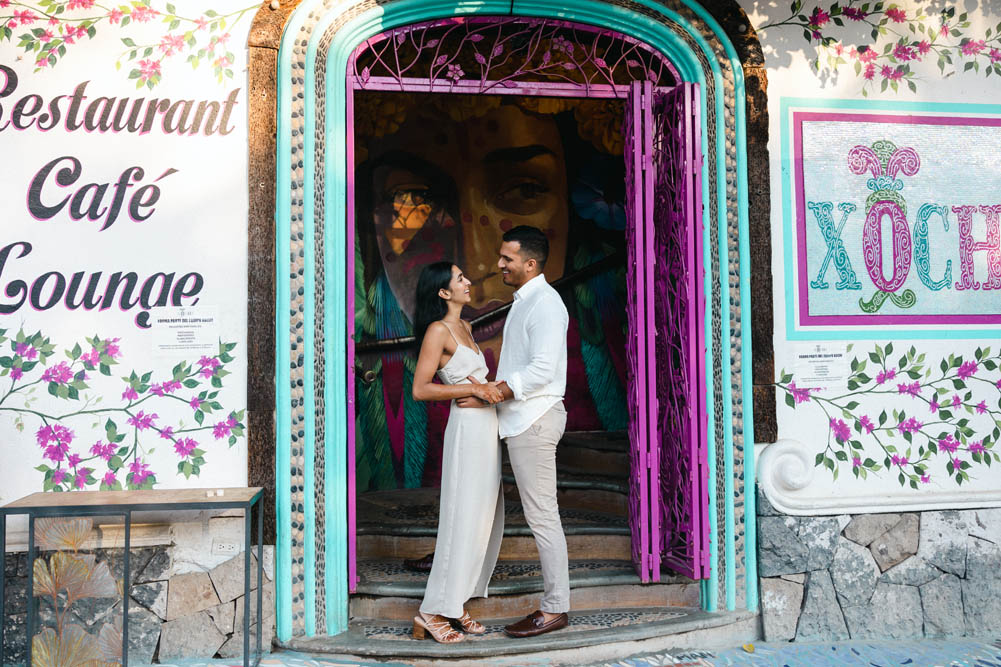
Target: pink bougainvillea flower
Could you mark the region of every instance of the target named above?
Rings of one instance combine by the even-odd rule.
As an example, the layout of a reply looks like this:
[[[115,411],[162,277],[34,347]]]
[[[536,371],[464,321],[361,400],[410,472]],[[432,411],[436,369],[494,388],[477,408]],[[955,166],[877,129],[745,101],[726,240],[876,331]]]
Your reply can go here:
[[[923,40],[917,44],[917,49],[918,53],[922,56],[926,55],[930,50],[930,44],[927,40]]]
[[[830,19],[830,14],[819,7],[815,7],[809,21],[809,26],[812,28],[819,28],[824,26]]]
[[[958,394],[954,395],[952,403],[953,407],[958,407],[962,405],[962,400]]]
[[[896,454],[891,456],[891,461],[893,465],[902,466],[907,465],[908,461],[907,457],[902,457]]]
[[[837,441],[844,443],[850,439],[850,430],[847,424],[843,420],[839,419],[831,418],[830,423],[830,428]]]
[[[989,58],[991,63],[995,63],[1001,61],[1001,49],[992,48],[989,53]]]
[[[23,371],[20,367],[15,367],[11,369],[10,374],[12,380],[19,380],[23,375]]]
[[[164,439],[172,439],[174,434],[173,435],[173,430],[172,426],[167,426],[160,430],[160,437]]]
[[[900,8],[892,7],[886,10],[886,16],[892,20],[897,23],[902,23],[906,21],[906,11]]]
[[[858,51],[859,56],[859,60],[866,63],[875,61],[877,59],[878,55],[874,49],[869,47],[865,47],[865,48]]]
[[[868,15],[867,13],[862,11],[861,9],[849,7],[845,7],[843,10],[843,15],[851,20],[857,21],[864,20]]]
[[[78,490],[85,487],[87,481],[87,478],[92,471],[90,468],[83,467],[79,469],[76,474],[75,481],[74,479],[75,486]]]
[[[108,14],[107,16],[111,24],[118,24],[123,16],[123,12],[116,8],[113,8]]]
[[[880,72],[881,76],[889,80],[895,81],[901,79],[903,75],[903,69],[899,67],[893,68],[887,65],[881,66]]]
[[[915,418],[911,417],[898,424],[898,430],[902,433],[914,433],[920,431],[924,424],[920,422]]]
[[[898,44],[893,51],[895,59],[902,61],[907,61],[915,58],[915,53],[913,48],[902,44]]]
[[[946,437],[938,441],[938,448],[942,451],[953,453],[957,450],[959,443],[954,439],[952,435],[947,435]]]
[[[156,396],[163,397],[164,393],[162,385],[159,383],[155,383],[151,385],[149,390],[152,394]]]
[[[197,446],[197,442],[190,438],[183,438],[176,441],[174,445],[174,448],[177,455],[182,458],[187,458]]]
[[[29,25],[39,18],[31,11],[29,10],[18,11],[16,9],[13,13],[13,18],[21,25]]]
[[[140,485],[144,483],[148,477],[152,474],[152,472],[147,464],[137,459],[129,465],[129,470],[132,474],[132,483],[136,485]]]
[[[141,23],[145,23],[154,19],[159,13],[159,12],[146,5],[140,5],[133,7],[131,12],[131,16],[134,21]]]
[[[937,412],[940,406],[937,400],[937,396],[934,396],[931,400],[929,404],[929,408],[930,412],[935,413]]]
[[[953,463],[954,470],[958,470],[957,471],[961,469],[961,464],[963,463],[962,459],[958,458],[959,457],[955,457],[951,459],[952,465]]]
[[[873,80],[875,73],[875,65],[872,63],[868,63],[865,68],[863,76],[866,80]]]
[[[213,429],[213,435],[217,440],[225,437],[230,434],[230,426],[226,421],[221,421],[214,425]]]
[[[121,338],[115,337],[117,338],[112,338],[105,341],[105,353],[112,358],[117,358],[121,356],[121,352],[118,343]]]
[[[213,357],[202,356],[197,362],[199,366],[204,367],[210,367],[214,369],[220,366],[221,362],[217,358]]]
[[[977,361],[968,361],[961,364],[957,372],[958,377],[963,380],[964,380],[974,375],[978,367]]]
[[[920,478],[921,483],[926,484],[930,483],[930,476],[928,475],[922,475]]]
[[[94,366],[98,365],[100,361],[100,353],[96,348],[92,348],[88,353],[83,354],[80,358],[82,362],[88,363]]]
[[[67,456],[67,461],[68,465],[74,468],[78,466],[82,459],[79,454],[74,453]]]
[[[64,361],[52,367],[47,368],[43,373],[41,379],[46,382],[53,382],[57,384],[66,384],[73,378],[73,373],[68,363]]]
[[[17,22],[13,20],[9,20],[7,23],[7,27],[13,29],[17,27]]]
[[[858,456],[854,456],[852,459],[853,468],[857,468],[861,466],[862,464],[861,458]]]
[[[199,376],[206,379],[210,378],[215,374],[211,367],[207,366],[200,369],[198,373]]]
[[[984,453],[985,449],[983,445],[982,441],[977,441],[970,443],[969,448],[970,453]]]
[[[99,457],[106,461],[109,461],[113,455],[116,449],[116,445],[112,443],[104,443],[99,440],[90,448],[90,452],[94,455]]]
[[[873,423],[867,415],[863,415],[860,419],[860,425],[867,433],[871,434],[876,426]]]
[[[976,409],[977,414],[984,414],[987,410],[986,401],[983,400],[975,406],[975,411]]]
[[[1000,379],[996,381],[995,385],[1000,391],[1001,389],[1001,379]]]
[[[920,393],[921,386],[919,380],[912,383],[902,383],[897,385],[898,394],[905,394],[917,397]]]
[[[172,56],[175,52],[183,50],[185,42],[183,35],[166,35],[161,40],[159,46],[160,50],[168,56]]]
[[[7,8],[10,4],[10,0],[0,0],[0,9]]]
[[[138,63],[142,79],[147,80],[161,73],[160,61],[147,59],[145,60],[140,60]]]
[[[138,399],[138,394],[134,388],[130,384],[122,394],[122,398],[130,401]]]
[[[234,61],[228,56],[219,56],[213,63],[213,67],[222,67],[222,68],[230,66]]]
[[[163,383],[163,388],[166,393],[172,393],[182,387],[180,381],[174,380],[170,380]]]
[[[43,457],[55,462],[63,461],[68,450],[68,445],[57,442],[46,447],[43,454]]]
[[[198,30],[202,30],[206,29],[209,23],[208,19],[204,15],[194,20],[196,24]]]
[[[811,388],[798,388],[794,382],[789,382],[789,389],[794,398],[795,404],[800,404],[809,401]]]
[[[54,484],[61,484],[65,479],[67,474],[66,471],[60,468],[57,468],[53,470],[52,480]]]
[[[109,486],[113,486],[117,483],[117,479],[114,471],[108,470],[105,474],[102,480],[104,484]]]
[[[971,39],[961,44],[960,49],[963,54],[968,56],[972,55],[974,56],[978,54],[987,47],[984,40],[973,40]]]
[[[226,424],[231,428],[236,427],[239,423],[235,416],[231,415],[226,419]]]
[[[74,436],[74,432],[67,427],[60,424],[54,424],[50,425],[43,425],[36,433],[36,441],[39,447],[44,447],[52,443],[59,445],[66,448],[72,443]]]
[[[195,410],[198,410],[202,402],[198,397],[192,397],[189,403],[190,407]]]
[[[896,369],[890,369],[887,371],[881,371],[876,375],[877,384],[882,384],[887,381],[894,379],[896,375]]]
[[[159,416],[155,413],[147,414],[140,410],[135,415],[127,420],[129,424],[135,426],[137,430],[145,430],[155,426],[154,421]]]
[[[38,352],[36,348],[25,342],[16,344],[15,349],[15,353],[27,360],[34,360],[37,356]]]
[[[66,6],[68,10],[79,9],[88,9],[92,8],[94,4],[94,0],[69,0]]]
[[[948,37],[950,30],[948,23],[943,22],[940,28],[939,33],[941,37]]]

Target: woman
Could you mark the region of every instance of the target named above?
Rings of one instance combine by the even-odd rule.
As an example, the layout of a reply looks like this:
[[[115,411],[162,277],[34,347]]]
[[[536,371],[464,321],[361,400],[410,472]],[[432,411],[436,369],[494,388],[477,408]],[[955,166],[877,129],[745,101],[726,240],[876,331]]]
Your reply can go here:
[[[503,530],[503,499],[500,474],[501,460],[495,404],[503,399],[495,384],[486,382],[487,369],[486,360],[474,341],[469,324],[460,319],[460,311],[470,300],[470,280],[451,262],[437,262],[424,267],[417,282],[414,332],[420,348],[412,390],[415,401],[453,400],[444,436],[439,523],[434,560],[418,616],[414,618],[413,635],[420,640],[428,634],[442,644],[463,641],[466,636],[453,628],[449,619],[456,619],[466,633],[483,634],[486,628],[471,618],[463,606],[470,597],[484,597],[498,556]],[[482,409],[455,408],[455,399],[474,396],[486,404]],[[432,382],[436,371],[443,384]]]

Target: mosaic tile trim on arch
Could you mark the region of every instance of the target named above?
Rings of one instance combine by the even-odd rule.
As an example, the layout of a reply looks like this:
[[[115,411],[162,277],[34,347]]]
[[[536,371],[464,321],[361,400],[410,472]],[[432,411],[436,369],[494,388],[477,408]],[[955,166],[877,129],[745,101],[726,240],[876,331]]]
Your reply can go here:
[[[728,370],[730,401],[723,401],[725,380],[722,363],[722,303],[720,254],[714,245],[711,252],[713,357],[714,415],[717,461],[717,545],[724,545],[727,508],[723,501],[728,487],[732,488],[732,507],[735,515],[743,505],[743,429],[740,340],[740,273],[737,239],[737,156],[734,107],[734,79],[730,63],[710,28],[689,9],[679,3],[670,7],[688,20],[715,49],[723,83],[725,126],[722,130],[725,149],[726,239],[729,309],[728,317],[731,360]],[[304,178],[303,173],[305,94],[306,45],[318,21],[338,3],[332,2],[310,13],[295,39],[292,74],[293,89],[303,92],[292,96],[293,140],[292,153],[293,219],[300,222],[293,229],[291,255],[298,274],[291,289],[293,302],[290,342],[298,355],[293,355],[293,447],[291,460],[293,520],[293,628],[297,634],[304,632],[306,622],[304,557],[306,533],[301,514],[305,499],[303,450],[296,438],[307,416],[302,395],[303,357],[298,337],[305,326],[304,297],[297,293],[304,280],[301,264],[306,248],[302,223]],[[316,313],[313,352],[315,363],[314,391],[319,390],[314,425],[317,442],[322,442],[325,424],[322,400],[323,378],[323,307],[324,295],[323,258],[324,236],[322,224],[316,224],[312,241],[316,271],[313,305]],[[326,54],[333,34],[348,21],[380,3],[370,2],[355,5],[332,21],[318,48],[315,99],[318,119],[323,119]],[[313,543],[316,551],[315,574],[317,583],[323,581],[325,531],[323,519],[323,451],[316,451],[314,474],[317,522]],[[313,220],[323,221],[323,166],[324,137],[319,121],[316,132],[315,207]],[[618,2],[671,26],[698,56],[708,80],[714,75],[698,44],[679,26],[643,6]],[[743,527],[738,522],[733,537],[738,598],[743,601]],[[708,224],[712,242],[719,238],[719,212],[713,195]],[[319,628],[324,618],[323,586],[316,586],[315,617]],[[709,153],[710,192],[715,196],[717,173],[713,152]],[[707,115],[709,146],[716,143],[715,113]],[[724,443],[732,437],[734,452],[729,472]],[[715,86],[706,86],[708,109],[715,109]],[[720,573],[724,572],[726,553],[721,547],[718,560]],[[719,577],[720,598],[726,595],[726,579]],[[727,416],[723,403],[732,404],[732,414]]]

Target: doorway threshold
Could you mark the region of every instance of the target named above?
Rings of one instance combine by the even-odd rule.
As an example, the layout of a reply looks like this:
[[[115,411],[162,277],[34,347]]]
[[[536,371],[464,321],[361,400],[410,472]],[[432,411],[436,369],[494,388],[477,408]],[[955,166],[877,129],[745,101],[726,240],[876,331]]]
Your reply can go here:
[[[461,664],[466,661],[482,664],[488,658],[491,665],[573,664],[579,649],[587,649],[587,655],[599,660],[602,654],[623,656],[641,650],[655,650],[660,647],[696,644],[700,646],[731,646],[736,643],[756,640],[760,635],[758,613],[745,611],[709,613],[697,608],[665,607],[571,612],[569,627],[533,638],[513,639],[504,635],[503,626],[518,619],[481,620],[487,628],[487,633],[453,645],[443,645],[430,640],[412,639],[410,622],[393,622],[382,619],[356,619],[351,621],[347,631],[335,636],[297,637],[281,644],[282,648],[309,653],[383,659],[424,658],[431,664]]]

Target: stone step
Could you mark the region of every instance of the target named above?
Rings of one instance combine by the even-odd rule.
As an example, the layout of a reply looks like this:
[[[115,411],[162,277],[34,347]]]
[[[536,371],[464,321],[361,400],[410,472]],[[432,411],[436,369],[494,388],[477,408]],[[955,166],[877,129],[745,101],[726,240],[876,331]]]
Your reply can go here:
[[[628,483],[624,480],[603,475],[589,474],[558,469],[557,490],[557,501],[559,506],[608,513],[628,519]],[[505,499],[516,502],[520,500],[514,475],[506,463],[501,477],[505,487]]]
[[[699,602],[699,584],[682,576],[664,573],[662,582],[642,586],[630,560],[575,560],[569,562],[572,608],[576,610],[631,607],[697,606]],[[400,560],[365,560],[359,562],[358,570],[361,581],[351,599],[351,617],[403,620],[413,617],[416,606],[424,594],[427,575],[406,570]],[[538,599],[543,586],[539,561],[500,561],[495,569],[489,590],[490,597],[471,600],[468,606],[470,613],[480,617],[493,618],[515,615]]]
[[[435,488],[381,491],[362,494],[358,499],[357,522],[357,534],[359,538],[370,535],[385,535],[415,537],[434,537],[437,533],[439,506],[439,490]],[[565,535],[630,535],[627,516],[622,514],[575,507],[569,504],[560,504],[560,513]],[[532,536],[516,493],[506,493],[504,537]]]
[[[384,534],[359,535],[357,539],[357,556],[359,560],[368,559],[397,559],[421,557],[434,550],[435,535],[415,536]],[[569,558],[574,559],[628,560],[631,556],[631,536],[627,534],[570,534],[566,536]],[[531,535],[520,536],[505,536],[502,542],[499,556],[500,560],[538,560],[538,553],[534,539]]]
[[[557,448],[557,466],[559,471],[599,474],[618,479],[627,480],[631,473],[629,458],[630,445],[627,435],[623,432],[612,432],[596,431],[594,432],[571,432],[566,434]]]
[[[562,630],[527,639],[512,639],[503,634],[503,626],[531,611],[530,605],[511,617],[494,619],[479,617],[487,628],[486,635],[472,636],[457,644],[443,645],[430,640],[419,641],[412,638],[412,616],[403,621],[359,618],[351,620],[347,631],[335,636],[295,637],[281,644],[282,648],[315,654],[336,654],[348,661],[363,662],[367,659],[385,660],[402,659],[411,665],[417,657],[422,665],[492,665],[496,667],[520,665],[581,664],[582,653],[574,650],[590,647],[587,654],[591,660],[606,660],[614,662],[637,651],[662,650],[679,646],[720,647],[755,641],[760,637],[759,618],[752,612],[706,612],[694,607],[629,608],[570,611],[570,626]]]

